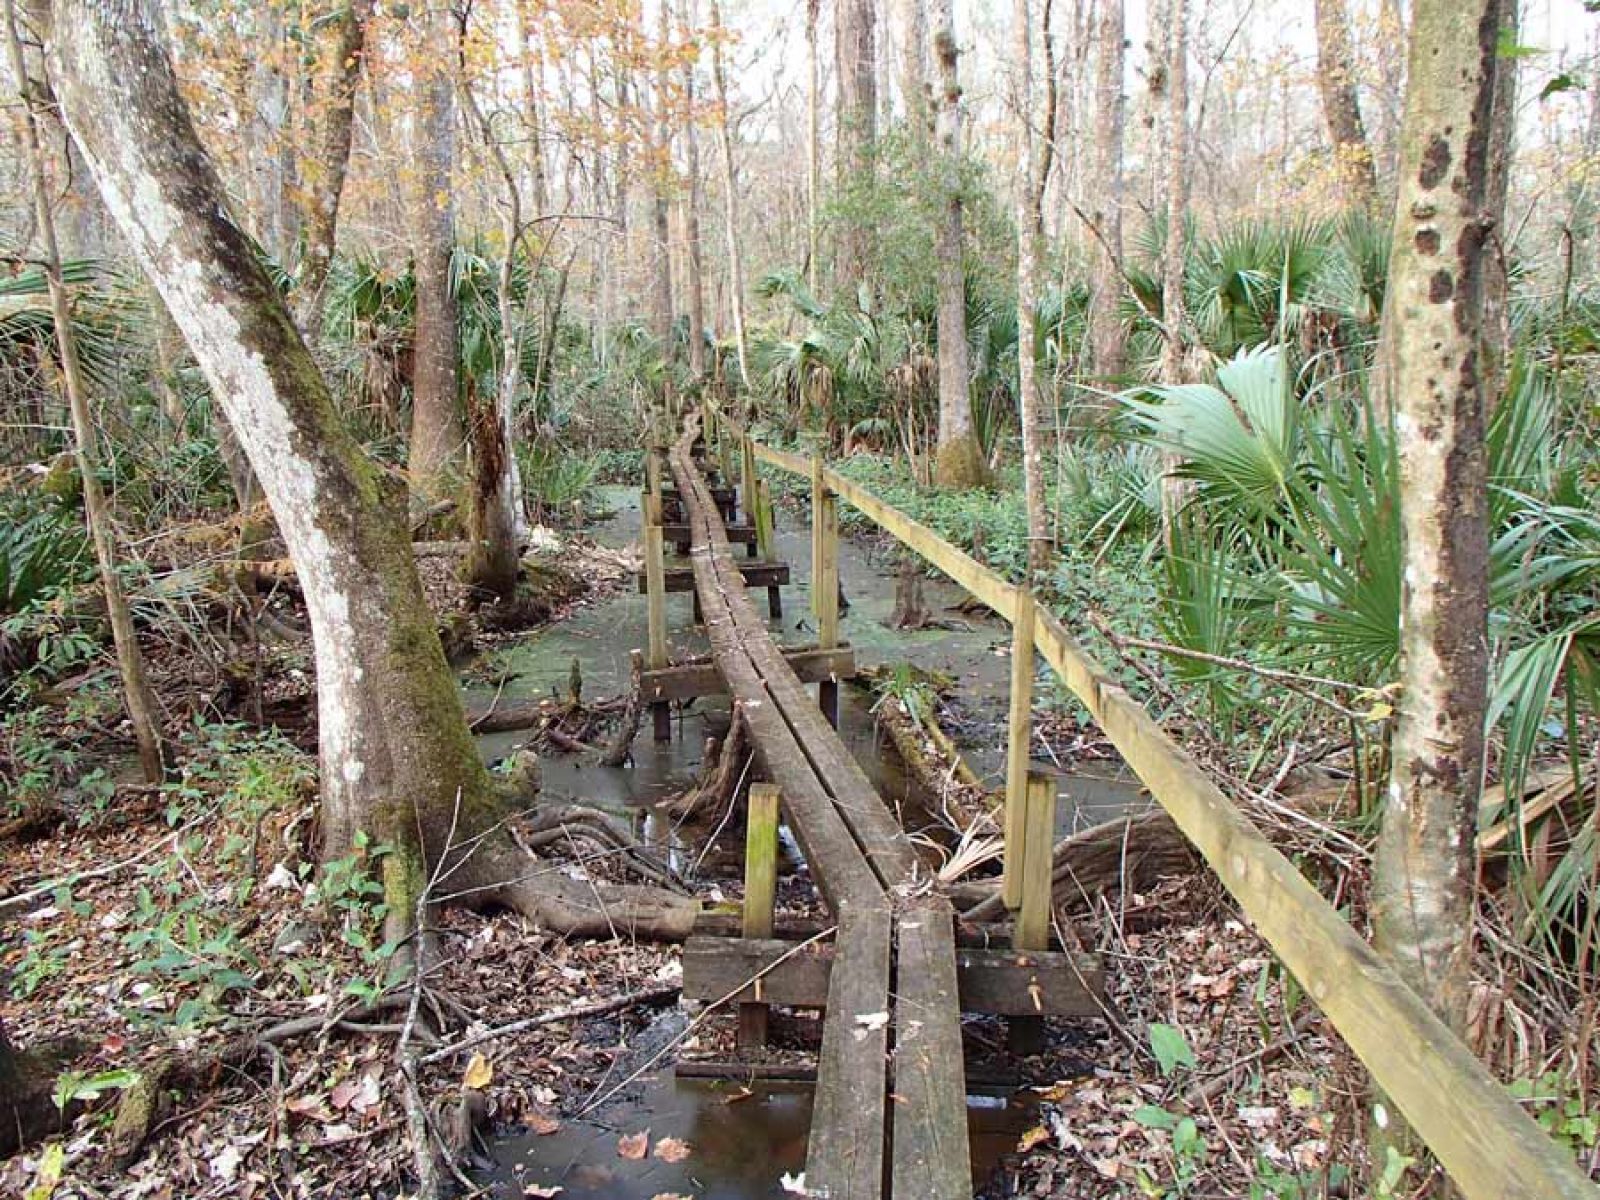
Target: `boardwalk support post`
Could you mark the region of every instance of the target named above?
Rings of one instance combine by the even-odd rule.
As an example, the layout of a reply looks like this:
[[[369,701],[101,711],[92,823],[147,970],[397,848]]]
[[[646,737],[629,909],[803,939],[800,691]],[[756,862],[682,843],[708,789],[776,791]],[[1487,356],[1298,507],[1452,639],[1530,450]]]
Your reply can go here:
[[[819,648],[831,649],[839,645],[838,513],[837,498],[824,484],[821,458],[813,457],[812,463],[813,554],[812,559],[812,605],[817,621]],[[830,724],[838,728],[838,685],[835,679],[819,683],[819,704]]]
[[[1006,862],[1010,873],[1014,864],[1020,877],[1021,902],[1013,932],[1013,947],[1020,951],[1048,950],[1051,936],[1053,873],[1052,857],[1057,795],[1056,779],[1048,774],[1028,773],[1023,794],[1021,853],[1017,859]],[[1009,1044],[1013,1053],[1025,1056],[1040,1052],[1045,1044],[1042,1016],[1012,1017],[1008,1023]]]
[[[655,488],[644,493],[644,538],[648,623],[648,666],[653,670],[661,670],[668,666],[669,656],[666,627],[666,591],[663,532],[661,521],[661,501],[659,489],[659,473],[655,473]],[[651,707],[654,737],[657,742],[670,740],[670,706],[665,702],[652,702]]]
[[[1034,602],[1031,592],[1024,587],[1016,590],[1016,603],[1013,630],[1006,774],[1002,898],[1007,909],[1016,910],[1023,902],[1026,797],[1031,739],[1033,686],[1034,682]]]
[[[755,783],[750,786],[748,795],[742,935],[748,939],[767,939],[773,936],[774,922],[780,791],[778,787],[769,783]],[[740,1003],[738,1019],[738,1044],[741,1050],[751,1050],[766,1046],[769,1007],[764,1003]],[[757,996],[761,996],[761,981],[755,983]]]
[[[768,484],[762,480],[756,480],[756,506],[754,520],[759,558],[763,563],[773,563],[775,551],[772,501]],[[774,619],[782,618],[781,592],[777,584],[768,584],[767,591],[770,616]]]

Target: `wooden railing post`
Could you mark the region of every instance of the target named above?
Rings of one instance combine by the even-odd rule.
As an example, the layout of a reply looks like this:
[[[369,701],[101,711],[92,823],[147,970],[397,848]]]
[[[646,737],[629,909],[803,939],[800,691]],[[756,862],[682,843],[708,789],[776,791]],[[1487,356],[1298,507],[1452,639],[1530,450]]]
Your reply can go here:
[[[1041,773],[1028,773],[1023,790],[1020,855],[1015,859],[1009,857],[1014,843],[1007,842],[1007,879],[1014,873],[1020,877],[1021,900],[1013,930],[1013,947],[1020,951],[1048,951],[1051,937],[1053,878],[1053,846],[1057,793],[1055,777]],[[1039,1016],[1019,1016],[1008,1020],[1008,1042],[1012,1053],[1025,1056],[1041,1052],[1044,1042],[1043,1019]]]
[[[767,939],[773,936],[774,926],[780,789],[771,783],[755,783],[750,786],[748,794],[742,935],[750,939]],[[739,1004],[738,1046],[746,1051],[764,1046],[767,1038],[768,1006],[762,1002]],[[761,996],[761,982],[759,977],[754,984],[756,996]]]
[[[1002,898],[1007,909],[1016,910],[1023,901],[1026,794],[1029,772],[1034,674],[1034,601],[1029,589],[1017,588],[1013,632],[1006,774]]]
[[[748,434],[743,434],[740,439],[741,460],[740,465],[740,499],[746,522],[754,526],[757,522],[757,476],[753,443]]]
[[[758,555],[762,561],[770,564],[775,561],[773,510],[769,487],[765,480],[757,480],[756,489],[755,521]],[[781,590],[778,585],[772,584],[767,587],[770,616],[775,619],[782,618]]]
[[[657,477],[656,488],[646,490],[643,496],[644,508],[644,538],[648,626],[648,665],[653,670],[665,669],[669,664],[665,610],[666,596],[664,557],[664,532],[662,526],[662,505]],[[656,701],[651,706],[655,741],[662,742],[670,739],[670,710],[667,701]]]
[[[821,458],[813,457],[812,462],[813,555],[812,560],[812,604],[817,623],[819,649],[834,649],[839,643],[838,513],[837,498],[825,484]],[[836,729],[838,724],[838,685],[836,680],[824,680],[819,685],[819,703],[826,717]]]

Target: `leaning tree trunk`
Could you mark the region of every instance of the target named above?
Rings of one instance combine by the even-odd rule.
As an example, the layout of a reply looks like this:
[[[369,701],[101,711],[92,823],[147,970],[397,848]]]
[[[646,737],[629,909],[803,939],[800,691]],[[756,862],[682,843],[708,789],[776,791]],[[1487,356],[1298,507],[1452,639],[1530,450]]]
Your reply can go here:
[[[314,341],[320,334],[325,288],[335,246],[338,216],[352,143],[355,96],[360,79],[367,28],[373,14],[374,0],[339,0],[336,11],[324,13],[313,24],[317,66],[312,87],[313,112],[306,115],[312,131],[309,167],[300,172],[306,183],[306,207],[302,235],[302,253],[295,285],[295,313],[303,332]]]
[[[61,274],[61,261],[35,103],[37,99],[29,82],[13,0],[5,0],[6,31],[10,62],[22,106],[25,149],[62,378],[74,428],[74,454],[80,479],[87,520],[107,610],[126,707],[138,747],[142,770],[148,783],[159,783],[165,774],[164,753],[156,704],[150,688],[132,616],[118,573],[110,509],[100,483],[97,438],[85,388],[67,289]]]
[[[460,414],[457,302],[450,280],[455,238],[453,175],[455,156],[455,92],[458,34],[449,6],[441,4],[422,17],[432,43],[414,84],[419,98],[414,123],[418,178],[414,196],[415,296],[412,437],[408,456],[412,494],[425,503],[442,499],[463,443]]]
[[[1325,117],[1333,144],[1339,178],[1351,206],[1370,211],[1376,204],[1377,188],[1375,163],[1359,107],[1347,10],[1344,0],[1315,0],[1315,20],[1317,44],[1317,80]]]
[[[311,623],[317,675],[324,857],[345,857],[365,843],[393,848],[382,860],[387,902],[399,924],[415,912],[431,874],[443,863],[460,864],[448,880],[451,893],[473,903],[505,902],[556,928],[598,934],[631,928],[654,935],[685,936],[693,920],[692,905],[649,889],[610,889],[535,869],[501,826],[502,805],[477,752],[418,577],[408,537],[384,477],[352,438],[283,301],[228,208],[220,181],[200,144],[146,0],[53,0],[46,49],[66,119],[123,237],[164,298],[255,465],[298,572]]]
[[[1019,149],[1014,186],[1015,217],[1018,233],[1017,303],[1019,388],[1018,403],[1021,432],[1025,502],[1028,532],[1028,565],[1031,573],[1042,573],[1050,564],[1051,540],[1045,505],[1041,439],[1043,434],[1036,355],[1041,228],[1034,134],[1031,6],[1028,0],[1015,0],[1013,15]]]
[[[1094,372],[1103,387],[1119,379],[1126,369],[1126,333],[1118,312],[1122,276],[1124,167],[1123,152],[1126,105],[1124,90],[1125,52],[1124,0],[1102,0],[1098,41],[1095,86],[1096,120],[1092,219],[1096,227],[1093,252],[1094,276],[1090,281],[1087,338]]]
[[[954,31],[953,0],[936,0],[934,48],[940,79],[938,118],[938,174],[941,208],[935,243],[938,279],[939,422],[934,479],[940,486],[963,489],[986,485],[990,477],[974,424],[970,395],[969,354],[966,329],[963,218],[961,190],[960,89],[957,64],[959,52]]]
[[[1473,845],[1484,758],[1488,586],[1482,330],[1485,244],[1496,233],[1487,200],[1501,0],[1419,0],[1414,10],[1407,109],[1403,129],[1388,291],[1393,314],[1384,346],[1400,458],[1403,585],[1401,605],[1401,697],[1391,744],[1392,771],[1372,873],[1375,941],[1406,981],[1458,1030],[1466,1017],[1474,882]]]

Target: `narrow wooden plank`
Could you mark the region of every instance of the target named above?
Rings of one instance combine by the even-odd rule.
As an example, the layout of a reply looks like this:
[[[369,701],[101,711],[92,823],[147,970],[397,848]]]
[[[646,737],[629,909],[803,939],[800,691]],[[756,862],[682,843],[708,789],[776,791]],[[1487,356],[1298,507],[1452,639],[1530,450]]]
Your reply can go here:
[[[948,903],[938,897],[925,897],[908,905],[897,919],[892,1100],[893,1153],[891,1194],[933,1200],[966,1200],[973,1195],[965,1103],[966,1094],[952,919]]]
[[[774,925],[780,792],[768,783],[755,783],[748,789],[743,911],[743,934],[746,939],[765,939],[771,937]],[[738,1044],[746,1050],[764,1046],[767,1039],[767,1005],[758,1002],[740,1004],[738,1020]]]
[[[682,522],[673,522],[663,525],[665,540],[680,544],[691,544],[694,535],[690,525]],[[728,541],[741,544],[754,545],[756,541],[755,527],[748,525],[725,526],[725,535]]]
[[[807,1190],[834,1200],[874,1200],[883,1193],[891,922],[887,901],[880,898],[867,904],[850,904],[841,912],[828,1000],[829,1017],[824,1026],[805,1168]]]
[[[717,932],[697,933],[686,942],[683,957],[683,996],[692,1000],[719,1000],[769,968],[756,985],[746,987],[735,999],[806,1008],[826,1007],[834,951],[821,943],[783,959],[800,941],[821,931],[817,928],[782,929],[783,937],[745,940],[732,926],[706,922],[706,928]],[[1004,1016],[1091,1017],[1104,1015],[1105,970],[1099,956],[1056,951],[1022,952],[1008,949],[956,946],[954,952],[959,1011]]]
[[[754,560],[739,560],[738,567],[747,587],[763,587],[786,586],[791,582],[790,564],[758,558]],[[672,566],[665,569],[665,585],[668,593],[688,592],[694,590],[694,577],[692,567]],[[639,594],[648,594],[648,578],[642,569],[637,573],[636,582]]]
[[[1034,602],[1031,592],[1022,590],[1017,593],[1012,645],[1006,771],[1002,897],[1006,908],[1015,910],[1022,902],[1022,857],[1027,783],[1031,745],[1034,672]]]
[[[640,681],[641,698],[646,702],[679,701],[702,696],[731,694],[721,670],[709,660],[674,664],[658,670],[645,670]],[[826,679],[852,678],[856,671],[854,648],[843,647],[825,651],[814,648],[786,650],[781,653],[801,682],[815,682]]]

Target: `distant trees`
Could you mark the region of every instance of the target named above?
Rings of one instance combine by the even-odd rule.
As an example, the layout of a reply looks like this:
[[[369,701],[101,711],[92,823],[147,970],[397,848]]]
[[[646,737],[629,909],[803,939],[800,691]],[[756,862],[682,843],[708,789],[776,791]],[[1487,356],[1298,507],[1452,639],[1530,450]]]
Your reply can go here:
[[[1358,102],[1354,60],[1345,0],[1315,0],[1315,22],[1317,42],[1317,81],[1325,117],[1333,143],[1337,167],[1351,206],[1370,211],[1377,202],[1376,166]]]

